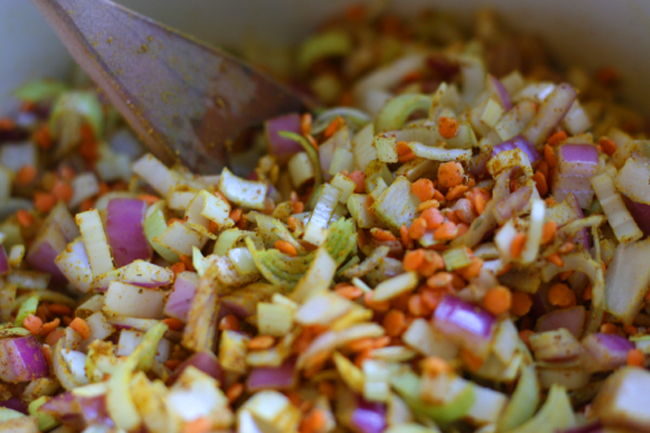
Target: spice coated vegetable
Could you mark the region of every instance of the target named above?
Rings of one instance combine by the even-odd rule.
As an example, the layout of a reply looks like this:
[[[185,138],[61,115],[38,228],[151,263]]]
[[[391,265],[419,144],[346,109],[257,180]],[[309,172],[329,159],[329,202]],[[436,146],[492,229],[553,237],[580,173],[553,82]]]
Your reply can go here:
[[[212,432],[317,433],[350,431],[368,433],[650,431],[646,397],[649,313],[650,258],[650,162],[642,117],[615,102],[617,72],[606,67],[593,78],[574,66],[563,76],[551,68],[535,38],[509,32],[489,11],[477,14],[472,38],[465,39],[451,17],[432,11],[404,21],[357,5],[300,45],[293,67],[278,72],[330,107],[268,119],[241,150],[235,146],[232,168],[202,177],[179,166],[168,167],[147,153],[97,92],[84,83],[74,90],[64,83],[45,80],[26,84],[14,94],[24,104],[15,117],[0,118],[0,427],[2,431],[202,433]]]

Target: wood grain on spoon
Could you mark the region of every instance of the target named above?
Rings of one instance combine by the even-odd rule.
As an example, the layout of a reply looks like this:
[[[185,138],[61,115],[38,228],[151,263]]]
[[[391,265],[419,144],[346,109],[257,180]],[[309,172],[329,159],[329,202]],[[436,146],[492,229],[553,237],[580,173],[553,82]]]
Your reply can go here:
[[[49,22],[75,59],[102,89],[155,155],[167,163],[178,160],[197,173],[216,173],[228,163],[228,146],[244,130],[274,116],[301,109],[304,105],[300,98],[281,84],[237,59],[179,33],[123,7],[106,0],[32,0]]]

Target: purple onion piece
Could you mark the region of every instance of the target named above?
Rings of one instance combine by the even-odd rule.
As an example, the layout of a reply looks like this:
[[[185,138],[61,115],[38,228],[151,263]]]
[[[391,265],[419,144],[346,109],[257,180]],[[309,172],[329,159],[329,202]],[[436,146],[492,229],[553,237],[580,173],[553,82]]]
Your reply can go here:
[[[223,371],[216,356],[210,352],[197,352],[191,356],[181,364],[177,368],[169,379],[170,384],[175,382],[181,374],[185,368],[191,365],[212,377],[222,383],[223,383]]]
[[[382,433],[387,426],[386,419],[386,414],[387,412],[386,405],[379,403],[369,402],[359,397],[357,402],[357,406],[353,412],[352,417],[352,423],[360,433]]]
[[[110,246],[114,262],[116,267],[122,267],[138,259],[145,260],[150,260],[152,256],[152,249],[145,235],[143,226],[145,213],[147,205],[143,200],[131,199],[113,199],[108,203],[107,212],[106,231],[108,242]]]
[[[628,351],[635,348],[635,344],[618,335],[612,334],[596,333],[590,335],[583,339],[582,343],[584,350],[584,360],[586,365],[593,371],[609,371],[626,364]]]
[[[640,229],[644,233],[644,237],[650,235],[650,205],[633,201],[628,196],[622,195],[627,208]]]
[[[573,192],[568,194],[566,198],[569,204],[572,209],[578,216],[578,218],[584,218],[584,214],[580,205],[580,201],[576,196],[575,192]],[[574,238],[576,242],[584,247],[587,252],[590,248],[590,242],[586,228],[584,228],[578,232]],[[593,194],[593,191],[590,192]]]
[[[589,144],[581,144],[570,143],[559,146],[558,151],[558,169],[561,173],[574,176],[585,177],[591,177],[596,173],[598,162],[598,151],[595,145]]]
[[[519,135],[507,141],[505,141],[497,145],[493,148],[492,157],[503,151],[518,149],[522,150],[527,156],[531,164],[535,163],[540,159],[540,155],[532,143],[524,138],[523,136]]]
[[[434,313],[434,323],[436,328],[453,340],[458,341],[466,347],[470,347],[474,349],[479,353],[484,352],[489,346],[492,337],[494,325],[496,320],[494,316],[482,308],[453,296],[448,295],[443,298]]]
[[[505,220],[509,219],[518,214],[524,209],[529,202],[533,192],[532,187],[524,186],[502,199],[496,204],[495,209],[499,216]]]
[[[295,371],[296,358],[292,357],[284,361],[282,365],[278,367],[259,367],[255,368],[250,372],[247,383],[247,388],[252,392],[264,389],[279,389],[279,390],[292,388],[296,382],[296,369]]]
[[[32,268],[44,272],[50,273],[54,282],[63,282],[67,280],[55,263],[55,259],[59,253],[65,249],[67,244],[64,234],[58,225],[54,224],[49,224],[40,233],[30,247],[27,253],[26,260]]]
[[[178,318],[180,320],[187,322],[192,301],[196,293],[197,279],[191,273],[181,272],[175,279],[173,289],[168,298],[164,309],[164,313],[172,317]]]
[[[12,397],[7,400],[0,401],[0,407],[3,407],[20,412],[24,414],[28,414],[28,404],[24,401],[16,397]]]
[[[0,379],[9,382],[25,382],[40,378],[49,376],[49,367],[43,354],[41,346],[34,336],[30,336],[18,338],[7,338],[0,340]]]
[[[540,317],[537,322],[536,327],[536,332],[543,332],[555,330],[562,328],[566,329],[577,338],[580,338],[583,332],[587,314],[585,308],[582,306],[574,306],[574,307],[552,311]]]
[[[302,149],[301,145],[292,140],[279,136],[279,131],[287,131],[299,134],[301,133],[301,122],[300,115],[296,113],[285,115],[271,119],[265,122],[266,135],[269,141],[271,153],[277,155],[290,155],[301,151]]]
[[[499,99],[499,102],[506,112],[512,109],[513,105],[510,96],[508,92],[499,79],[498,79],[492,75],[488,75],[488,91]]]

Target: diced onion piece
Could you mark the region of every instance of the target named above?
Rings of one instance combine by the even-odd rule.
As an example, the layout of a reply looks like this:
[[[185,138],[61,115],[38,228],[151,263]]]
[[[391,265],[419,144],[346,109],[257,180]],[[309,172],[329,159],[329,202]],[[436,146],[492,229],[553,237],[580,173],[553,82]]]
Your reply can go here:
[[[56,265],[55,260],[58,254],[66,248],[66,241],[64,233],[57,224],[46,224],[29,248],[26,260],[32,268],[52,274],[55,281],[59,281],[63,280],[63,275]]]
[[[325,241],[327,237],[327,228],[337,203],[338,203],[342,194],[341,190],[329,184],[324,184],[315,207],[305,229],[304,240],[318,246],[322,245]]]
[[[85,245],[81,237],[70,243],[56,258],[55,262],[57,266],[69,281],[79,290],[86,293],[91,287],[93,282],[93,275]]]
[[[68,203],[70,207],[78,207],[83,201],[96,195],[100,192],[99,183],[94,173],[88,173],[82,173],[78,175],[72,180],[71,185],[74,193]]]
[[[474,393],[475,399],[473,404],[469,410],[466,416],[473,424],[480,425],[484,425],[493,424],[497,422],[502,412],[508,401],[506,395],[486,387],[480,386],[474,383],[471,383]]]
[[[105,298],[105,311],[110,314],[115,314],[143,318],[163,319],[163,304],[165,293],[158,290],[148,289],[114,280],[110,282]]]
[[[311,297],[328,289],[336,271],[337,266],[335,262],[324,247],[320,247],[316,252],[315,256],[308,270],[298,283],[294,291],[290,296],[291,299],[299,303],[305,302]]]
[[[462,99],[467,104],[471,103],[485,88],[486,77],[487,73],[482,60],[477,57],[466,55],[464,55],[459,57],[460,72],[462,80]]]
[[[380,283],[375,289],[373,293],[373,301],[379,302],[391,299],[401,295],[412,291],[417,287],[419,280],[416,272],[411,271],[394,277]]]
[[[196,191],[192,189],[188,191],[185,186],[180,186],[178,189],[174,187],[167,196],[167,208],[175,210],[179,210],[181,211],[187,209],[191,201],[196,195]]]
[[[426,356],[433,356],[442,358],[449,361],[455,359],[458,355],[460,347],[452,342],[429,324],[425,319],[419,318],[413,321],[407,330],[402,336],[402,340],[410,347]]]
[[[171,263],[179,262],[179,258],[178,254],[155,241],[154,239],[163,234],[167,229],[167,223],[163,211],[160,209],[156,209],[146,217],[144,224],[144,230],[148,240],[156,252],[164,259]]]
[[[373,141],[373,145],[375,148],[377,153],[377,157],[381,162],[386,163],[394,163],[398,162],[397,146],[397,142],[396,138],[387,134],[382,133],[375,136]]]
[[[183,271],[175,277],[173,289],[167,299],[164,309],[164,313],[168,316],[176,318],[186,323],[188,319],[191,304],[196,292],[196,288],[198,281],[198,276],[195,272]]]
[[[548,331],[535,334],[530,337],[530,344],[537,360],[552,361],[571,359],[577,357],[581,351],[581,346],[574,336],[564,327],[554,331]]]
[[[582,340],[582,345],[584,350],[582,367],[587,368],[590,372],[603,371],[610,371],[626,364],[627,355],[630,350],[635,348],[635,345],[627,339],[615,334],[594,333],[589,335]]]
[[[406,144],[416,156],[430,160],[443,162],[446,161],[468,161],[471,156],[471,150],[457,149],[446,149],[444,148],[427,146],[422,143],[413,141]]]
[[[518,148],[510,150],[502,151],[492,157],[487,164],[487,168],[491,176],[496,179],[501,174],[509,171],[514,168],[518,167],[522,169],[524,173],[527,177],[531,177],[533,173],[530,161],[525,151]]]
[[[592,127],[592,123],[587,113],[576,98],[565,116],[562,122],[568,132],[572,135],[577,135],[583,133]]]
[[[387,402],[390,397],[390,386],[389,382],[391,373],[389,364],[383,361],[372,359],[364,359],[362,366],[364,376],[363,399],[370,402]]]
[[[650,268],[646,259],[650,256],[650,238],[646,239],[628,244],[622,243],[618,245],[613,259],[610,263],[605,276],[605,305],[608,312],[626,324],[631,324],[642,306],[644,297],[650,284]]]
[[[498,123],[494,126],[494,130],[502,140],[507,141],[522,133],[526,127],[532,120],[536,113],[536,104],[531,101],[525,100],[519,103],[513,108],[503,115]]]
[[[143,338],[144,334],[143,332],[130,330],[122,330],[120,333],[120,337],[117,344],[116,353],[117,356],[129,356],[141,342]],[[158,344],[156,351],[155,359],[161,362],[165,362],[169,357],[171,346],[169,340],[162,338]]]
[[[218,272],[216,267],[209,267],[204,276],[199,279],[196,288],[196,292],[192,301],[181,343],[183,347],[196,352],[213,350],[213,346],[216,333],[218,308],[217,303],[217,294],[218,284],[215,280],[216,274]]]
[[[164,232],[154,238],[153,241],[161,245],[178,254],[190,256],[192,255],[192,247],[202,248],[208,240],[208,237],[191,229],[183,223],[175,220],[172,224],[170,224]]]
[[[453,341],[473,350],[477,355],[481,356],[485,355],[488,349],[492,338],[495,322],[495,318],[488,312],[480,307],[476,306],[451,295],[447,295],[443,299],[434,312],[434,326]]]
[[[112,334],[115,330],[101,311],[97,311],[84,319],[86,322],[90,330],[90,336],[82,342],[81,347],[82,351],[86,351],[89,345],[96,340],[103,340]]]
[[[178,175],[173,171],[169,169],[160,161],[151,154],[147,154],[143,156],[133,164],[132,168],[134,172],[148,183],[152,188],[162,196],[165,197],[176,184],[178,181]]]
[[[411,191],[411,183],[404,177],[399,177],[380,195],[372,205],[372,209],[378,219],[393,231],[399,234],[400,226],[405,225],[410,226],[411,222],[417,213],[418,199]]]
[[[145,201],[136,199],[122,199],[118,198],[110,201],[107,208],[106,219],[106,234],[115,264],[118,268],[139,259],[146,260],[150,260],[152,256],[152,249],[148,242],[144,232],[143,226],[147,205]]]
[[[241,206],[247,208],[260,210],[264,208],[265,200],[268,190],[268,185],[262,182],[244,180],[236,176],[226,168],[223,169],[219,183],[219,190],[228,200]]]
[[[0,379],[6,382],[16,383],[17,382],[26,382],[43,377],[49,376],[49,368],[42,351],[41,344],[31,335],[17,338],[6,338],[0,339]]]
[[[504,111],[501,105],[493,99],[489,98],[480,118],[481,122],[490,128],[494,128],[503,115]]]
[[[276,391],[267,390],[256,393],[245,402],[241,409],[250,412],[262,431],[268,433],[281,433],[297,431],[301,415],[300,411],[296,406],[292,405],[289,399],[281,393]]]
[[[643,233],[638,227],[626,207],[621,197],[616,191],[611,177],[605,172],[591,178],[591,182],[595,193],[612,228],[619,242],[623,242],[628,243],[639,239],[643,237]]]
[[[314,325],[325,325],[329,324],[352,309],[354,306],[350,301],[333,293],[324,292],[315,294],[305,301],[295,314],[295,318],[296,322],[303,326]]]
[[[553,130],[562,120],[570,108],[577,95],[576,91],[568,83],[563,83],[555,87],[552,92],[544,101],[537,114],[530,124],[523,133],[525,137],[539,148],[548,137]]]
[[[378,114],[375,123],[375,129],[378,133],[400,129],[404,124],[410,115],[418,111],[430,110],[432,99],[429,95],[406,93],[397,96],[389,100],[382,108]]]
[[[567,329],[574,337],[579,338],[583,333],[585,327],[586,313],[585,307],[581,305],[552,311],[540,317],[537,321],[535,332],[542,332],[560,329],[563,328]]]
[[[537,258],[539,250],[544,223],[545,209],[545,201],[538,199],[532,202],[530,218],[526,241],[521,256],[522,263],[533,263]]]
[[[216,236],[209,230],[210,222],[216,223],[218,231],[231,226],[233,223],[229,216],[231,208],[229,203],[222,198],[214,195],[203,189],[193,198],[186,210],[185,215],[186,224],[191,228],[208,237],[216,240]]]
[[[354,191],[356,185],[354,181],[341,173],[337,173],[331,182],[331,185],[341,190],[341,196],[338,203],[346,204],[350,196]]]
[[[619,427],[631,429],[630,431],[646,431],[650,429],[650,413],[647,409],[650,404],[650,396],[644,390],[650,386],[650,373],[643,369],[632,367],[624,367],[608,377],[591,405],[591,413],[600,420],[605,426],[614,428]]]
[[[499,431],[510,431],[526,422],[534,415],[540,400],[540,390],[535,371],[535,367],[531,364],[522,368],[521,374],[515,390],[508,404],[502,414],[497,424]]]
[[[303,151],[296,153],[289,159],[287,166],[292,184],[295,188],[299,188],[308,181],[315,177],[314,170],[310,159],[307,153]]]
[[[8,264],[13,268],[18,268],[21,264],[25,254],[25,246],[21,244],[19,245],[13,245],[10,250],[9,254],[7,258]],[[6,266],[2,266],[4,267],[8,272],[8,268]]]
[[[518,335],[518,330],[510,319],[501,320],[497,325],[491,347],[492,351],[495,355],[502,363],[507,365],[510,362],[514,355],[517,347]]]
[[[526,153],[531,164],[535,163],[540,159],[540,155],[534,146],[528,141],[523,137],[519,135],[510,139],[499,144],[494,147],[492,153],[492,157],[504,151],[519,149]]]
[[[266,302],[259,302],[257,305],[257,325],[259,333],[263,335],[270,335],[278,337],[283,337],[293,328],[294,316],[294,309],[286,305]]]
[[[113,263],[108,243],[99,212],[95,209],[80,213],[75,216],[75,220],[79,227],[85,245],[93,275],[99,275],[110,271],[114,269]]]
[[[618,172],[615,179],[615,185],[617,190],[635,202],[650,205],[650,183],[641,181],[639,179],[650,179],[650,169],[647,164],[648,162],[639,158],[631,157],[626,160],[625,164]]]
[[[329,168],[328,173],[333,176],[345,170],[346,171],[350,172],[354,170],[354,156],[351,150],[346,149],[342,147],[335,147],[334,152],[331,164]]]
[[[383,227],[383,223],[377,219],[375,215],[369,211],[366,205],[367,201],[367,194],[351,194],[347,201],[347,207],[352,217],[359,228],[364,228]]]
[[[300,133],[300,115],[295,113],[284,115],[270,119],[265,122],[265,131],[270,147],[270,152],[275,155],[280,156],[284,156],[293,154],[302,150],[302,148],[299,144],[292,140],[282,137],[277,133],[280,131],[288,131],[296,133]]]
[[[355,161],[356,167],[362,170],[373,160],[377,159],[377,155],[376,150],[373,145],[374,129],[374,123],[369,123],[354,136],[351,142]]]

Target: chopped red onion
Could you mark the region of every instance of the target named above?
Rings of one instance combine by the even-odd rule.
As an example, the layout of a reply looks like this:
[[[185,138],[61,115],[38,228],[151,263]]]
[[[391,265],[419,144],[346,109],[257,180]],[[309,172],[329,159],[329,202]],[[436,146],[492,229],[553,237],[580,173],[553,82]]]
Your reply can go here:
[[[150,260],[152,256],[152,249],[145,235],[143,225],[147,204],[143,200],[133,199],[122,199],[118,198],[110,201],[107,208],[106,232],[109,245],[110,245],[113,259],[116,267],[122,267],[138,259],[146,260]]]
[[[212,377],[222,383],[223,383],[223,371],[216,356],[212,352],[202,351],[194,354],[178,366],[167,382],[171,383],[175,382],[187,366],[192,366]]]
[[[174,283],[173,290],[169,296],[165,305],[164,313],[169,316],[187,322],[192,301],[196,293],[196,288],[198,281],[198,274],[191,272],[185,271],[178,274]]]
[[[650,235],[650,205],[633,201],[628,197],[622,194],[621,194],[628,210],[637,224],[638,228],[644,233],[644,237]]]
[[[536,327],[536,332],[542,332],[555,330],[563,327],[573,334],[576,338],[580,338],[584,329],[586,318],[586,309],[582,306],[575,306],[569,308],[552,311],[540,317],[537,322]]]
[[[519,214],[526,206],[530,201],[533,192],[531,187],[524,186],[499,201],[495,206],[495,210],[502,220],[507,220]]]
[[[100,395],[89,397],[77,395],[71,392],[66,392],[56,396],[49,400],[40,407],[39,411],[50,415],[58,419],[64,424],[69,427],[80,431],[85,429],[88,425],[98,424],[113,428],[114,423],[109,414],[106,405],[105,395]]]
[[[28,414],[28,405],[25,401],[20,399],[16,397],[12,397],[8,399],[0,402],[0,407],[6,408],[20,412],[24,414]]]
[[[558,151],[558,170],[569,175],[583,177],[590,177],[596,174],[598,163],[598,151],[595,145],[589,144],[581,144],[570,143],[559,146]]]
[[[279,290],[278,286],[272,286],[264,284],[255,284],[225,296],[220,299],[221,308],[225,308],[241,319],[244,319],[255,314],[257,310],[257,304],[271,297],[271,295]]]
[[[293,357],[286,360],[278,367],[259,367],[255,368],[250,372],[247,383],[248,390],[254,392],[265,389],[276,389],[280,390],[293,388],[296,382],[296,358]]]
[[[574,191],[567,194],[566,199],[567,203],[576,214],[578,219],[584,218],[584,214],[580,205],[580,201],[576,196],[575,191]],[[586,228],[584,228],[576,234],[574,238],[575,242],[581,245],[588,251],[590,247],[590,243]],[[593,196],[593,191],[591,193]]]
[[[296,113],[292,113],[271,119],[265,122],[266,135],[269,141],[271,153],[279,156],[284,155],[290,155],[302,151],[301,145],[293,140],[281,137],[278,133],[281,131],[286,131],[293,132],[297,134],[301,134],[301,122],[300,115]]]
[[[9,273],[11,269],[8,260],[4,246],[0,245],[0,275],[3,275]]]
[[[382,433],[386,427],[386,405],[381,403],[368,402],[359,397],[357,402],[357,406],[354,410],[352,416],[352,423],[360,433]]]
[[[531,165],[540,159],[540,154],[535,148],[533,144],[522,136],[520,135],[506,141],[505,141],[497,145],[493,148],[492,157],[503,151],[507,151],[511,150],[518,149],[522,150],[528,157]]]
[[[433,318],[435,327],[451,339],[471,348],[478,353],[485,353],[489,347],[494,327],[496,320],[494,316],[482,308],[453,296],[446,295],[435,310]]]
[[[0,340],[0,379],[9,382],[25,382],[40,378],[49,376],[49,367],[43,354],[41,346],[34,336],[29,336],[18,338],[7,338]]]
[[[493,95],[497,97],[501,105],[506,112],[512,109],[513,105],[510,96],[508,92],[499,79],[490,74],[488,77],[487,90]]]
[[[609,371],[626,364],[627,355],[630,350],[635,348],[635,344],[618,335],[614,334],[595,333],[590,335],[583,339],[582,344],[585,351],[584,362],[592,371]]]
[[[554,88],[550,95],[546,98],[535,116],[522,135],[536,146],[541,147],[551,133],[562,120],[570,108],[577,95],[572,86],[566,83],[562,83]]]
[[[58,254],[66,248],[67,243],[63,232],[57,224],[48,224],[42,230],[30,247],[26,256],[26,260],[32,268],[52,274],[52,280],[56,282],[61,282],[66,281],[65,277],[56,264],[55,260]]]

